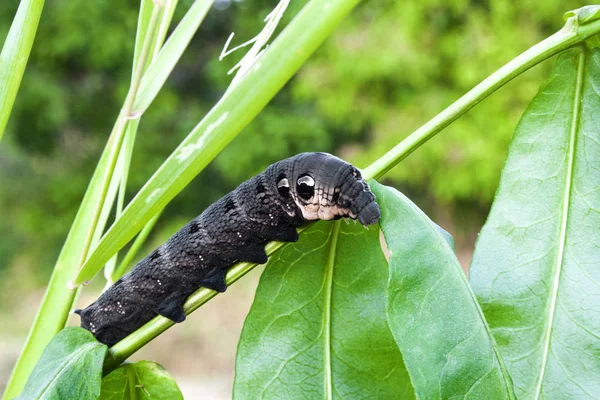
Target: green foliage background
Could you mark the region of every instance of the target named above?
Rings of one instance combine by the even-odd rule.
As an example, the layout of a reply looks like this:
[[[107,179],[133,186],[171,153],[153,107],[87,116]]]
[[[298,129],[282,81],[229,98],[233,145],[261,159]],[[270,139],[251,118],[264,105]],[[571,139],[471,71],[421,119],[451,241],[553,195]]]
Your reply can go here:
[[[515,55],[562,27],[561,13],[585,4],[577,1],[432,0],[398,2],[390,1],[364,2],[344,23],[257,119],[168,207],[158,226],[157,243],[209,204],[274,161],[301,151],[331,151],[362,167],[372,161]],[[13,295],[15,287],[25,290],[44,285],[66,235],[127,90],[139,3],[135,1],[53,0],[46,3],[26,73],[0,151],[0,289],[9,284],[12,290],[1,290],[0,301],[6,308],[20,300]],[[386,175],[387,182],[425,200],[424,208],[441,210],[465,231],[477,231],[495,192],[510,137],[517,120],[551,65],[546,62],[502,89]],[[221,1],[212,9],[170,80],[142,121],[131,167],[129,195],[134,194],[209,108],[217,101],[229,83],[226,73],[241,56],[235,53],[220,63],[217,58],[231,30],[236,32],[234,43],[243,42],[258,32],[276,1]],[[15,0],[0,2],[0,41],[4,40],[19,2]],[[305,3],[298,1],[290,4],[284,23]],[[192,0],[181,0],[175,20],[179,19]]]

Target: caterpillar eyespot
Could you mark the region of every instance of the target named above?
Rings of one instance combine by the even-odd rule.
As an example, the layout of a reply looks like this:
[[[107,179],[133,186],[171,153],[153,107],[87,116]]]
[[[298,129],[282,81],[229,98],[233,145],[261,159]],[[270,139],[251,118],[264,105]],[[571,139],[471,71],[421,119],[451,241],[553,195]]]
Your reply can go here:
[[[302,153],[273,164],[262,173],[242,183],[234,190],[213,204],[135,266],[131,271],[116,282],[93,303],[83,310],[75,310],[81,317],[81,326],[93,333],[100,342],[112,346],[159,314],[179,323],[187,319],[182,306],[188,296],[202,286],[220,292],[226,291],[225,274],[236,261],[259,263],[268,262],[264,247],[268,241],[294,242],[298,240],[297,228],[312,220],[329,220],[347,217],[357,220],[365,226],[377,223],[380,217],[380,210],[371,191],[354,166],[328,153]]]
[[[313,179],[313,178],[308,175],[304,175],[306,176],[303,176],[298,179],[298,185],[305,185],[310,187],[314,187],[315,183]]]
[[[297,182],[297,192],[299,196],[305,200],[309,200],[313,197],[314,193],[314,189],[315,183],[313,178],[308,175],[300,177]]]
[[[289,188],[289,183],[287,179],[288,178],[282,178],[279,182],[277,186],[278,186],[278,188],[286,187]]]
[[[278,190],[278,193],[283,197],[289,197],[290,193],[289,184],[289,180],[288,182],[287,178],[284,178],[280,179],[277,186]]]

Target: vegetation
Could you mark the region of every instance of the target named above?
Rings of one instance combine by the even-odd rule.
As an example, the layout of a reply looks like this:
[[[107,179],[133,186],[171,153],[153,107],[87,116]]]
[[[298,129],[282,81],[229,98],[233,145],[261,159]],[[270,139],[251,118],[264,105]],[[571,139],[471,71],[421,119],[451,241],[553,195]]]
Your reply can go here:
[[[212,191],[202,199],[209,204],[228,184],[248,177],[275,159],[306,149],[330,150],[341,138],[346,145],[339,151],[352,161],[376,160],[364,169],[364,177],[404,182],[410,191],[431,193],[440,204],[487,204],[492,198],[508,138],[506,130],[534,89],[534,75],[518,78],[518,90],[491,97],[470,114],[464,114],[496,90],[542,61],[560,53],[546,83],[524,113],[512,141],[492,210],[476,247],[468,283],[455,255],[453,240],[402,193],[371,180],[382,211],[381,228],[392,256],[386,261],[376,232],[341,223],[318,223],[307,228],[298,244],[288,245],[274,254],[261,280],[239,344],[234,395],[241,398],[322,397],[369,397],[446,398],[455,396],[487,398],[593,397],[600,377],[597,286],[600,177],[597,170],[600,51],[596,46],[600,25],[600,6],[588,7],[567,14],[566,26],[512,60],[420,128],[422,115],[455,98],[476,82],[482,65],[496,67],[502,63],[476,63],[488,51],[507,61],[516,54],[514,47],[486,41],[482,32],[497,27],[497,41],[544,35],[545,22],[555,18],[557,5],[528,14],[497,1],[467,8],[464,4],[362,5],[263,113],[224,151],[225,146],[261,110],[356,3],[352,1],[310,1],[301,11],[291,8],[286,16],[295,16],[246,77],[209,110],[207,104],[226,87],[222,69],[209,60],[202,92],[174,95],[168,85],[144,117],[135,153],[150,158],[152,148],[181,140],[153,132],[162,130],[191,131],[124,209],[125,187],[140,187],[158,162],[150,159],[138,161],[131,155],[140,117],[153,101],[211,3],[198,0],[189,7],[141,1],[135,47],[112,53],[110,46],[87,52],[98,25],[92,10],[81,34],[72,36],[67,17],[77,15],[77,2],[56,3],[67,12],[54,15],[70,38],[48,54],[64,54],[69,79],[60,82],[38,74],[38,86],[25,82],[37,73],[27,70],[8,132],[6,171],[19,171],[21,160],[13,155],[25,151],[48,168],[49,178],[40,187],[55,191],[56,202],[29,213],[37,200],[25,191],[40,189],[14,175],[0,194],[6,217],[0,223],[18,231],[4,245],[4,257],[13,259],[15,241],[61,232],[43,213],[52,207],[74,208],[85,180],[59,185],[79,165],[88,165],[117,105],[106,104],[81,94],[100,86],[110,98],[115,89],[86,69],[114,62],[116,82],[125,82],[124,54],[134,53],[131,83],[119,98],[125,98],[52,275],[45,298],[4,397],[35,398],[71,393],[83,398],[127,398],[132,393],[177,396],[176,383],[155,363],[120,364],[172,324],[160,316],[109,350],[80,328],[63,328],[79,286],[105,267],[108,279],[117,279],[123,268],[114,268],[117,252],[154,218],[220,152],[214,164],[195,184]],[[132,7],[109,7],[109,2],[89,6],[101,17],[123,18],[123,37],[114,46],[126,46],[127,28],[136,12]],[[241,4],[230,25],[257,31],[260,4]],[[228,34],[215,20],[232,18],[227,12],[201,25],[199,37]],[[191,312],[216,295],[203,288],[187,299],[186,312]],[[188,10],[164,47],[165,34],[175,10]],[[230,269],[228,283],[234,282],[255,266],[243,262]],[[25,124],[39,124],[40,136],[31,141]],[[522,15],[539,19],[539,31],[520,21]],[[91,110],[99,111],[91,120],[66,117],[78,110],[83,118]],[[456,120],[454,127],[426,146],[420,146]],[[71,146],[80,151],[63,163],[61,155]],[[117,216],[111,227],[104,232],[114,202]],[[355,148],[371,132],[366,152]],[[431,81],[443,83],[438,91],[425,91]],[[398,131],[416,130],[398,144]],[[174,78],[193,74],[197,67],[189,70],[175,71]],[[209,111],[197,125],[192,116],[201,111]],[[272,253],[284,246],[271,242],[267,250]],[[127,179],[137,162],[145,167]],[[30,66],[40,66],[34,49]],[[392,168],[416,150],[400,169]],[[484,24],[482,15],[491,15],[492,24]],[[466,33],[450,35],[460,25]],[[72,379],[74,372],[88,379]],[[39,36],[45,28],[43,15]],[[29,257],[43,260],[41,253]]]

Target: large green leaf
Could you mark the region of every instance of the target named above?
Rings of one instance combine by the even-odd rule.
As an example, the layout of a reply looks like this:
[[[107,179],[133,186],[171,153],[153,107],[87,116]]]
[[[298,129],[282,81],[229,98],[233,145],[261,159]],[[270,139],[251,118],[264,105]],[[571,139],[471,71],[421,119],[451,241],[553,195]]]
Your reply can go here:
[[[85,400],[97,399],[100,393],[103,363],[108,347],[96,341],[89,331],[75,327],[69,327],[61,331],[51,340],[29,378],[21,394],[18,399],[28,400],[39,399],[76,399]]]
[[[246,320],[238,347],[234,396],[239,399],[308,399],[331,398],[374,399],[415,398],[399,352],[387,325],[385,317],[385,291],[387,280],[387,263],[379,246],[379,229],[365,230],[362,226],[337,222],[318,222],[305,231],[298,243],[289,245],[273,256],[261,278],[254,303]]]
[[[515,132],[496,198],[477,245],[471,268],[471,282],[489,322],[514,381],[516,393],[521,398],[598,398],[600,389],[600,50],[587,51],[576,49],[559,56],[548,81],[526,111]]]
[[[510,378],[503,364],[485,320],[447,237],[417,206],[396,190],[373,182],[372,186],[382,210],[381,226],[391,254],[387,309],[389,325],[402,354],[418,398],[427,399],[463,398],[468,399],[501,399],[514,398]]]
[[[184,399],[175,381],[165,369],[160,365],[154,362],[148,361],[138,361],[140,362],[124,364],[106,376],[102,381],[100,400],[127,400],[150,399],[167,399],[171,400]]]

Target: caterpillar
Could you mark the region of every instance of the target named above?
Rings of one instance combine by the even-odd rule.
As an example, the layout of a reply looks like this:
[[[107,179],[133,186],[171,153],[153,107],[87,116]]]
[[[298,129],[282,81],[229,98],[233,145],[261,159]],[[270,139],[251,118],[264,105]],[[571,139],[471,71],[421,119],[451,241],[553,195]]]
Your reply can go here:
[[[183,305],[188,296],[202,286],[223,293],[226,289],[225,275],[229,267],[239,261],[263,264],[268,260],[264,247],[268,241],[296,242],[299,238],[296,228],[314,220],[329,220],[347,217],[357,220],[365,226],[377,223],[380,217],[380,210],[372,193],[356,167],[334,156],[326,153],[302,153],[270,165],[264,172],[242,183],[235,189],[210,206],[200,215],[191,221],[158,248],[134,266],[132,270],[113,284],[93,303],[84,309],[74,310],[81,318],[81,327],[87,329],[102,343],[112,346],[156,316],[161,315],[177,323],[186,320]]]

